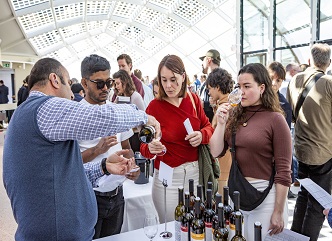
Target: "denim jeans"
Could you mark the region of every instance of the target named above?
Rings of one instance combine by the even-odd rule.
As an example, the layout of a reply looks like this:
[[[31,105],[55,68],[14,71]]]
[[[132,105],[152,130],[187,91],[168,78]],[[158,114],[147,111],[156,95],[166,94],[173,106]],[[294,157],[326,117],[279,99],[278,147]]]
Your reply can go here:
[[[292,166],[291,164],[292,170],[292,183],[294,183],[295,179],[299,178],[298,177],[298,161],[296,157],[294,156],[296,155],[292,155]]]
[[[319,236],[320,231],[325,218],[323,211],[324,208],[301,186],[296,203],[294,211],[293,220],[291,230],[304,235],[310,237],[310,241],[317,241]],[[299,159],[299,164],[298,175],[300,179],[309,178],[321,187],[331,195],[331,191],[332,167],[332,158],[329,161],[322,165],[309,165],[302,163]]]
[[[124,200],[122,187],[121,186],[117,195],[112,197],[104,196],[100,196],[96,195],[96,197],[98,208],[98,218],[97,223],[95,226],[95,234],[93,238],[94,239],[100,238],[120,233],[123,222],[124,208],[125,201]]]

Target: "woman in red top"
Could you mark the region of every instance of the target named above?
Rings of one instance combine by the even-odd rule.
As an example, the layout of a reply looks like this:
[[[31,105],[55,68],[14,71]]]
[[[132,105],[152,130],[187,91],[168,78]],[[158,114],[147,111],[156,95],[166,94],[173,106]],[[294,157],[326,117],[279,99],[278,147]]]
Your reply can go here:
[[[192,94],[196,109],[194,109],[193,103],[187,93],[187,85],[188,79],[183,62],[178,56],[172,55],[167,55],[161,61],[158,68],[158,74],[159,92],[157,98],[151,101],[145,112],[154,116],[160,123],[162,132],[162,136],[160,141],[155,140],[148,144],[142,144],[140,149],[143,156],[150,158],[163,151],[166,146],[167,152],[162,156],[156,156],[155,163],[155,168],[152,195],[155,206],[159,215],[159,221],[164,222],[164,187],[158,178],[159,172],[160,161],[174,168],[173,175],[172,186],[167,186],[167,209],[166,220],[170,221],[174,220],[174,210],[177,204],[178,196],[178,187],[183,186],[188,191],[188,180],[193,178],[197,186],[199,177],[198,168],[198,146],[201,144],[207,144],[214,130],[205,114],[198,95]],[[193,128],[194,132],[188,135],[183,123],[188,117]]]

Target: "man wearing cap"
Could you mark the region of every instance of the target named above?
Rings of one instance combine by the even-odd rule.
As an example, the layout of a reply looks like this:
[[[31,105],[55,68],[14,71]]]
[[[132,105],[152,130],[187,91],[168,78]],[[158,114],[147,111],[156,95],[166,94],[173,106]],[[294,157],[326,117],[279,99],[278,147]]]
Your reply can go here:
[[[220,66],[220,60],[221,62],[220,54],[217,50],[213,49],[211,49],[203,56],[199,58],[203,61],[202,66],[202,71],[204,74],[208,74],[212,72],[212,71]],[[213,116],[214,115],[212,107],[210,106],[208,90],[207,90],[205,82],[204,82],[201,87],[200,92],[200,96],[204,103],[204,110],[206,115],[209,119],[210,122],[212,122]]]

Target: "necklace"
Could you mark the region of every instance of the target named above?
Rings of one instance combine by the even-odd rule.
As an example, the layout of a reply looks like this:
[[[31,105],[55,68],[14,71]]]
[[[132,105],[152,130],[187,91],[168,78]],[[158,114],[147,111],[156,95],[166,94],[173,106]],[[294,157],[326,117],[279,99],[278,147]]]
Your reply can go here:
[[[255,112],[242,124],[244,128],[245,127],[248,125],[248,121],[258,112],[259,112],[259,111],[262,107],[262,106],[257,110],[252,112]]]

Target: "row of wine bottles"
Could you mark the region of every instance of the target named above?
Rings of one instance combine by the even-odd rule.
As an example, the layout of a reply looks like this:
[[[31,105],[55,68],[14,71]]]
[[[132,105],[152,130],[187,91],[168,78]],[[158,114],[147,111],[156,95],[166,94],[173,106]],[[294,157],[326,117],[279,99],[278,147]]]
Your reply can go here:
[[[175,241],[213,241],[246,241],[242,234],[243,226],[243,215],[240,210],[240,194],[237,190],[233,193],[234,209],[229,205],[229,188],[225,186],[223,189],[223,195],[224,199],[222,203],[222,194],[217,193],[213,199],[212,194],[212,182],[208,183],[208,187],[206,191],[206,201],[203,200],[203,189],[202,185],[197,185],[197,198],[194,194],[194,179],[189,179],[189,191],[184,192],[184,187],[178,187],[178,204],[175,209]],[[255,225],[255,241],[261,241],[261,225],[258,221]]]

